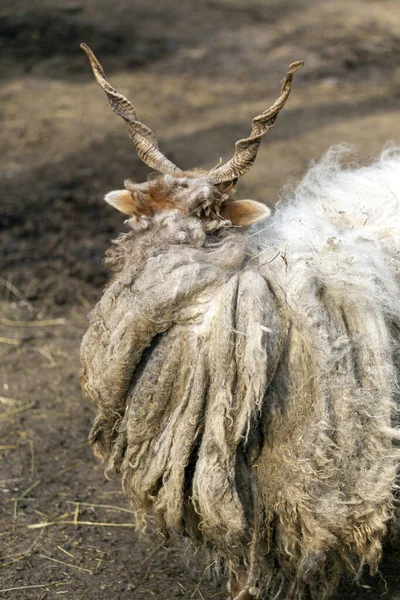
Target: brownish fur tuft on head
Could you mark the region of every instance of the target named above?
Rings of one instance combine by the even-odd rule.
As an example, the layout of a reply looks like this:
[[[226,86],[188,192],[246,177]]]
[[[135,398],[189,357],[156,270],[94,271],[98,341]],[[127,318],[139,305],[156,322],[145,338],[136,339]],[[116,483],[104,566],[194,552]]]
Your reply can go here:
[[[211,230],[229,226],[248,226],[269,216],[270,210],[263,204],[250,200],[234,200],[234,188],[235,182],[231,182],[215,185],[208,179],[207,175],[189,172],[181,176],[171,175],[163,175],[151,178],[144,184],[136,184],[129,180],[124,181],[126,189],[109,192],[105,197],[106,202],[124,214],[129,215],[134,222],[147,223],[155,214],[170,210],[177,210],[187,217],[196,217],[202,220],[207,230]]]

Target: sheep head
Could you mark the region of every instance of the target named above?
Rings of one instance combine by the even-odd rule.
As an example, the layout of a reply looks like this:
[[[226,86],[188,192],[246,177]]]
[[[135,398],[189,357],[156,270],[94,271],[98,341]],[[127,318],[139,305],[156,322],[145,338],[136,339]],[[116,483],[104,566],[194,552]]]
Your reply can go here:
[[[263,204],[252,200],[235,200],[233,194],[235,185],[239,177],[248,171],[254,163],[262,136],[275,124],[277,116],[289,96],[293,74],[304,64],[300,61],[293,63],[289,66],[279,97],[271,107],[253,119],[251,133],[249,137],[236,142],[234,156],[226,163],[207,172],[195,171],[184,172],[162,154],[158,147],[158,143],[154,132],[138,120],[133,106],[130,101],[112,87],[107,80],[102,66],[89,47],[85,43],[80,45],[88,56],[95,78],[107,95],[111,109],[125,120],[139,157],[158,174],[145,183],[137,184],[129,180],[125,181],[125,190],[112,191],[105,196],[105,200],[119,211],[130,216],[132,221],[144,227],[155,214],[162,211],[174,209],[189,217],[197,217],[201,220],[206,231],[211,231],[228,226],[248,226],[269,216],[271,210]]]
[[[136,222],[141,226],[145,227],[153,215],[164,210],[176,210],[188,217],[196,217],[201,220],[205,231],[213,231],[230,225],[247,226],[269,216],[270,210],[267,206],[252,200],[233,200],[234,183],[213,185],[206,174],[197,174],[189,172],[181,175],[161,175],[142,184],[136,184],[129,180],[124,181],[126,189],[109,192],[105,197],[105,201],[121,212],[130,216],[132,222]]]

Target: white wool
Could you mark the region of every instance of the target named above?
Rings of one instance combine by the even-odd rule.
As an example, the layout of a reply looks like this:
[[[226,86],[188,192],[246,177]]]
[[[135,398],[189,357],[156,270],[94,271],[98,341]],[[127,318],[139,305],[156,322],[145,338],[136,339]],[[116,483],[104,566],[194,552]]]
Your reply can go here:
[[[386,533],[386,525],[393,516],[393,497],[399,460],[398,448],[391,440],[398,439],[399,391],[400,257],[400,148],[387,147],[377,162],[361,167],[348,163],[349,149],[337,147],[330,150],[320,162],[312,167],[294,191],[286,189],[274,215],[250,235],[254,266],[267,281],[277,300],[280,313],[290,325],[290,342],[286,347],[287,359],[268,389],[265,402],[272,412],[263,459],[259,459],[261,482],[269,482],[263,498],[271,519],[279,511],[279,531],[283,548],[292,548],[299,544],[301,557],[296,566],[298,579],[289,590],[289,597],[304,597],[296,587],[300,581],[312,581],[312,571],[324,580],[325,591],[315,589],[315,598],[329,592],[329,574],[321,575],[321,563],[315,559],[323,548],[334,547],[340,537],[341,553],[355,556],[376,569],[380,556],[380,538]],[[265,566],[253,578],[265,577],[256,594],[275,593],[277,587]],[[307,519],[307,527],[298,534],[302,518]],[[281,405],[289,407],[281,418]],[[278,558],[284,561],[285,549]],[[315,484],[319,476],[322,488]]]
[[[345,146],[332,147],[319,163],[313,165],[295,189],[285,189],[272,217],[257,228],[251,237],[255,259],[259,265],[271,265],[276,276],[281,273],[282,286],[288,287],[288,274],[295,279],[294,292],[301,276],[308,278],[315,276],[327,281],[350,279],[364,288],[378,275],[384,280],[386,287],[394,283],[393,278],[397,279],[400,272],[400,147],[387,145],[377,161],[366,166],[358,167],[347,159],[352,158],[351,149]],[[374,285],[370,292],[366,288],[365,293],[380,293]],[[285,262],[285,269],[275,264]],[[398,296],[397,287],[391,291]],[[305,267],[299,272],[299,265]]]
[[[363,167],[355,167],[354,163],[344,168],[343,164],[352,151],[346,146],[338,146],[330,149],[320,162],[312,166],[295,190],[285,192],[284,197],[278,204],[274,216],[270,219],[276,224],[267,230],[266,237],[271,239],[271,235],[299,248],[300,243],[319,249],[331,237],[348,241],[359,237],[383,240],[390,245],[400,234],[400,147],[386,146],[378,161]]]

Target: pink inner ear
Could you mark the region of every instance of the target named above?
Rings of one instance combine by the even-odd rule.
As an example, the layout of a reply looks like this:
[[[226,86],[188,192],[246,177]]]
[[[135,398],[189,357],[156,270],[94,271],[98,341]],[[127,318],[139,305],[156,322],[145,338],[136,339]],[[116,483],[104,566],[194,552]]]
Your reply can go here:
[[[231,221],[233,225],[240,226],[249,226],[268,217],[271,213],[271,210],[263,204],[252,200],[237,200],[221,205],[220,213],[223,218]]]
[[[133,215],[136,211],[136,204],[130,192],[126,190],[115,190],[117,191],[112,191],[105,195],[105,201],[112,206],[124,214],[129,215]]]

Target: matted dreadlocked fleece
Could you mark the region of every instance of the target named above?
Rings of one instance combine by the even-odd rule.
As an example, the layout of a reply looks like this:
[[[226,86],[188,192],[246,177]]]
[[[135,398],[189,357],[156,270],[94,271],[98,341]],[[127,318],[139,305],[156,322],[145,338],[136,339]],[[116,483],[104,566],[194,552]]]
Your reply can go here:
[[[252,229],[232,228],[206,234],[201,221],[172,210],[156,214],[145,229],[135,228],[118,238],[107,253],[106,263],[114,272],[113,280],[90,316],[90,325],[82,344],[82,389],[99,410],[89,439],[109,470],[119,472],[140,528],[151,513],[161,530],[185,533],[197,544],[209,546],[232,569],[246,565],[250,592],[257,597],[323,598],[331,593],[344,570],[358,573],[365,564],[376,570],[389,520],[393,519],[397,469],[399,460],[397,417],[400,323],[400,152],[392,147],[385,150],[378,162],[360,168],[341,165],[347,151],[335,148],[308,173],[296,189],[284,193],[272,217]]]

